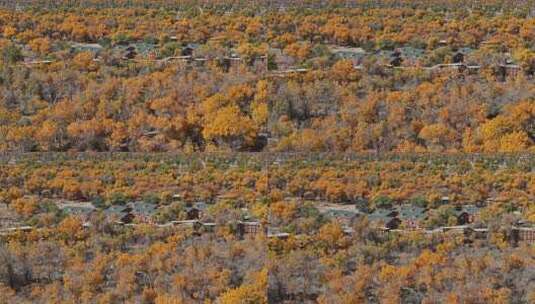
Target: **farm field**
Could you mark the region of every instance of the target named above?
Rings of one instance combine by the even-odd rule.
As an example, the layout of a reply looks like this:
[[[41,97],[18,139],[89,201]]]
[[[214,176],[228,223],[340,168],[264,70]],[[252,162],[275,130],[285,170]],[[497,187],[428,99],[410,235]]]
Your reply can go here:
[[[245,304],[298,303],[336,304],[535,303],[535,2],[531,0],[384,0],[380,1],[178,0],[55,0],[0,1],[0,304],[41,303]]]

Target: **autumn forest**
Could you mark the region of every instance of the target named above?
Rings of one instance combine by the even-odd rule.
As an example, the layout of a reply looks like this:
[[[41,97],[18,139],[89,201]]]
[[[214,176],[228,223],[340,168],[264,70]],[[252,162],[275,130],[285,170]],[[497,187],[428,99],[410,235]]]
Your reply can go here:
[[[209,303],[219,304],[294,303],[346,304],[369,303],[535,303],[535,2],[531,0],[445,0],[361,1],[117,0],[61,1],[0,1],[0,303],[143,303],[152,304]]]

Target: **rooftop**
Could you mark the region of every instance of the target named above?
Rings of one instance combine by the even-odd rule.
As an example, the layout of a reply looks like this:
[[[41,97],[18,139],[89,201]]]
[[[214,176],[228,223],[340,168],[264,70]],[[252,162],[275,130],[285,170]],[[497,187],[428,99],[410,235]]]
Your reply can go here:
[[[153,204],[140,201],[135,201],[137,202],[133,202],[126,204],[128,205],[126,206],[131,208],[131,212],[137,214],[141,214],[149,216],[153,215],[157,210],[157,206]]]

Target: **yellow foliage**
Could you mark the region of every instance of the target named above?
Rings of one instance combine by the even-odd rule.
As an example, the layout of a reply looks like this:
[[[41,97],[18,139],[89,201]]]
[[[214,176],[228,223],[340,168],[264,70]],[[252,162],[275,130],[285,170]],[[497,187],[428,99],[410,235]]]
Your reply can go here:
[[[49,39],[47,38],[37,38],[30,41],[29,45],[32,50],[37,53],[42,55],[46,55],[51,49],[51,43]]]
[[[344,237],[344,233],[342,228],[339,224],[335,222],[331,222],[322,226],[319,231],[318,236],[318,240],[325,242],[329,248],[334,248],[341,245]]]
[[[297,212],[297,205],[293,202],[280,201],[274,203],[270,206],[272,214],[281,218],[286,219],[291,219]]]
[[[262,125],[266,124],[269,116],[269,112],[268,105],[264,103],[253,102],[251,106],[252,110],[252,118],[256,124],[257,125]]]
[[[17,33],[17,29],[11,26],[5,26],[3,30],[3,34],[5,38],[12,38]]]
[[[58,227],[58,231],[64,239],[69,240],[81,240],[85,235],[82,224],[81,220],[75,217],[67,217],[60,223]]]
[[[252,283],[242,285],[236,288],[231,289],[226,292],[218,299],[220,304],[267,304],[267,293],[268,271],[266,267],[259,272],[253,275]]]
[[[340,60],[335,63],[331,69],[332,77],[337,80],[340,81],[354,81],[358,79],[358,74],[354,67],[353,61],[349,60]]]
[[[239,108],[235,105],[231,105],[223,108],[208,116],[207,124],[203,131],[203,135],[208,141],[218,137],[224,137],[243,136],[247,139],[250,139],[254,134],[254,125],[249,117],[242,115]]]
[[[154,299],[154,303],[157,304],[183,304],[184,302],[179,298],[178,297],[166,294],[160,294]]]
[[[81,52],[76,55],[73,59],[73,63],[76,68],[83,70],[88,70],[90,71],[96,69],[97,66],[93,60],[93,54],[90,52]]]
[[[38,208],[38,202],[36,198],[34,197],[23,197],[13,201],[11,204],[11,207],[20,214],[26,216],[30,216],[36,212]]]
[[[433,124],[425,126],[422,128],[418,136],[423,139],[431,146],[436,145],[440,145],[444,147],[455,138],[454,132],[447,126],[441,123],[436,123],[438,124]]]
[[[528,135],[523,131],[518,131],[507,134],[500,138],[500,144],[498,152],[520,152],[525,150],[530,145],[531,141]]]

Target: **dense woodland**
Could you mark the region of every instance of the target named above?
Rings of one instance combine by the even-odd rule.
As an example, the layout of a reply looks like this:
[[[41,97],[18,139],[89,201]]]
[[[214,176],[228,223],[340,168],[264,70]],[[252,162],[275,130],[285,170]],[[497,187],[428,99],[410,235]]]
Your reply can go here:
[[[183,10],[144,8],[134,5],[127,8],[89,8],[50,10],[41,8],[1,11],[0,132],[0,151],[252,151],[421,152],[425,151],[492,152],[531,151],[535,137],[534,121],[535,21],[527,3],[513,11],[494,13],[461,9],[434,10],[407,6],[396,8],[351,9],[261,10],[257,14],[244,10]],[[455,51],[470,49],[466,60],[481,67],[478,72],[422,69],[433,65],[453,62]],[[406,69],[389,69],[377,52],[391,52],[401,48],[418,50],[418,56],[404,59]],[[367,53],[356,70],[354,61],[335,57],[327,46],[362,47]],[[179,55],[187,44],[196,44],[195,56],[213,59],[201,65],[155,60]],[[116,49],[141,42],[151,50],[125,61]],[[307,68],[305,72],[276,77],[273,73],[284,68],[278,58],[284,58],[285,66]],[[242,58],[239,65],[227,69],[217,60],[232,54]],[[72,48],[74,43],[97,43],[103,48],[98,53]],[[521,70],[514,75],[504,75],[497,66],[505,62],[512,62]],[[268,55],[267,70],[255,65],[256,58]]]
[[[512,223],[520,218],[535,222],[535,182],[533,158],[528,155],[480,156],[452,155],[394,155],[379,157],[371,155],[326,156],[322,155],[219,155],[151,155],[44,154],[5,158],[0,171],[0,199],[21,223],[39,228],[28,232],[20,231],[4,236],[0,247],[2,294],[4,303],[32,302],[37,303],[114,303],[123,301],[141,303],[299,303],[304,302],[333,303],[533,303],[534,263],[533,245],[521,244],[513,247],[506,238]],[[396,205],[405,202],[426,206],[430,217],[423,223],[430,228],[450,225],[450,215],[455,205],[465,202],[486,202],[475,224],[489,229],[490,233],[483,239],[449,233],[427,236],[417,233],[382,235],[365,219],[352,224],[354,232],[348,235],[339,222],[319,213],[315,206],[319,200],[341,204],[353,204],[364,197],[372,210],[385,203]],[[186,203],[202,200],[209,204],[208,217],[219,225],[215,232],[199,234],[189,229],[143,224],[132,226],[117,225],[100,210],[84,222],[81,218],[63,213],[52,203],[59,200],[91,201],[101,210],[133,200],[140,200],[159,208],[155,218],[160,223],[183,218]],[[236,237],[231,221],[242,218],[244,208],[261,223],[273,225],[290,234],[288,239],[267,238],[263,234],[242,238]],[[450,195],[451,203],[440,202],[443,195]]]
[[[535,30],[535,4],[533,0],[276,1],[206,0],[94,0],[82,1],[0,0],[0,303],[135,303],[158,304],[199,303],[239,304],[276,303],[318,303],[323,304],[396,303],[535,303]],[[383,211],[401,222],[394,230],[375,216]],[[399,210],[419,211],[417,222],[400,220]],[[472,210],[464,222],[458,220],[462,210]]]

